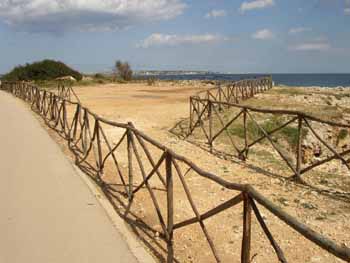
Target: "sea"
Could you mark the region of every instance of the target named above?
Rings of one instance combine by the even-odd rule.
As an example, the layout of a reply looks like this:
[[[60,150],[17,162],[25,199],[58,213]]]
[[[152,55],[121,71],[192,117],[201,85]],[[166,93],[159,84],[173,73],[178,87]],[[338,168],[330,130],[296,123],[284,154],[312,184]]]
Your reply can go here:
[[[295,86],[312,87],[310,86],[327,87],[350,87],[350,74],[233,74],[211,73],[206,73],[204,74],[170,74],[152,75],[153,78],[164,80],[218,80],[235,81],[250,78],[256,78],[271,75],[275,85]],[[150,75],[143,77],[151,77]]]

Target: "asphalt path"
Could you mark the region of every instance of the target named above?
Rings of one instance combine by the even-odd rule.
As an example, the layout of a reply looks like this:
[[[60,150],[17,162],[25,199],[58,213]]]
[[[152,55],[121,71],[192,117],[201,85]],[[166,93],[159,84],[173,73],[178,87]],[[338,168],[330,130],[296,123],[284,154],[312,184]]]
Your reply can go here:
[[[86,185],[68,160],[23,102],[0,90],[0,254],[0,263],[56,263],[125,262],[132,263],[137,261],[122,236],[114,226],[94,195]]]

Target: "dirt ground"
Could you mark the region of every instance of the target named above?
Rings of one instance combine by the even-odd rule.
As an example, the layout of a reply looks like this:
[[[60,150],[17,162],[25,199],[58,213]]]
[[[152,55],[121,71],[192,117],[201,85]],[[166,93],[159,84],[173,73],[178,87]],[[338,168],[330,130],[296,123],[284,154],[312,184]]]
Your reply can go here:
[[[136,127],[171,149],[195,162],[198,166],[223,178],[228,181],[238,183],[251,184],[260,192],[287,212],[316,231],[324,235],[342,245],[350,247],[350,195],[346,193],[339,196],[332,193],[326,193],[316,188],[300,185],[287,180],[282,175],[264,172],[253,163],[228,160],[221,159],[205,151],[186,141],[180,139],[168,131],[177,123],[189,116],[189,97],[201,89],[190,86],[179,86],[166,82],[157,86],[148,86],[144,84],[111,84],[96,86],[87,86],[74,88],[83,105],[104,118],[120,122],[133,122]],[[289,262],[341,262],[341,261],[297,234],[273,215],[261,208],[263,216],[275,237],[284,251]],[[231,208],[218,218],[209,219],[206,223],[224,262],[240,262],[240,255],[242,224],[242,208]],[[179,262],[215,262],[199,226],[194,226],[187,231],[181,230],[175,233],[175,255]],[[202,178],[194,177],[189,172],[188,179],[196,190],[195,199],[200,201],[200,211],[202,212],[232,197],[232,193],[211,184]],[[253,224],[252,240],[252,262],[274,262],[278,261],[262,232],[255,220]],[[135,201],[136,214],[151,226],[158,227],[150,203],[145,202],[148,196],[144,195]],[[158,235],[142,234],[134,228],[159,260],[164,261],[164,245],[159,244]],[[176,219],[194,216],[185,211],[188,206],[178,188],[179,195],[175,205],[183,214],[176,215]]]

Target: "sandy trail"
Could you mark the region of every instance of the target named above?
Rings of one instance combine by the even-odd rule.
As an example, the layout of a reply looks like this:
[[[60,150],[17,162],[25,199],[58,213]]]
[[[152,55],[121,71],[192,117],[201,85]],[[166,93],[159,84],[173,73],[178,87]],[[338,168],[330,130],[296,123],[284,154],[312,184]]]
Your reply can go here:
[[[0,134],[1,145],[0,150],[1,197],[0,202],[0,262],[29,262],[64,262],[68,263],[79,262],[106,262],[110,261],[127,262],[137,262],[127,246],[121,235],[112,224],[107,215],[95,197],[77,174],[72,166],[57,146],[22,102],[8,94],[0,91],[0,121],[1,125]]]

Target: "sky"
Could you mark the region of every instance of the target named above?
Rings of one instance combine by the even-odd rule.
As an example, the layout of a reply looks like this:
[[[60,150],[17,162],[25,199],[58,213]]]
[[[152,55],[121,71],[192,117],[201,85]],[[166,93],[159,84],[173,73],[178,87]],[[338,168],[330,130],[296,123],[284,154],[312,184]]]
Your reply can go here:
[[[168,0],[0,0],[0,74],[8,71],[15,66],[48,58],[62,61],[84,73],[103,72],[111,70],[116,60],[128,61],[134,70],[201,70],[231,73],[350,73],[350,0]]]

